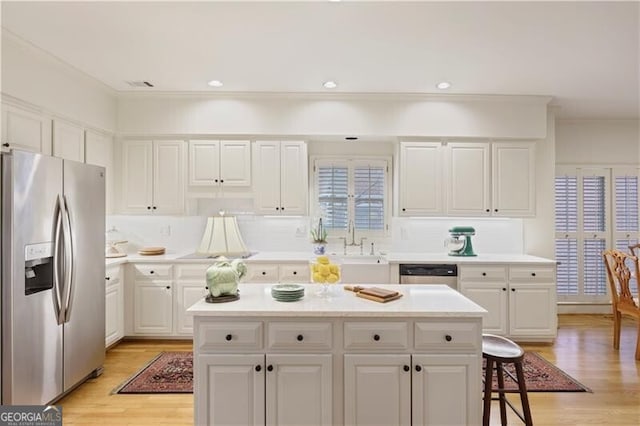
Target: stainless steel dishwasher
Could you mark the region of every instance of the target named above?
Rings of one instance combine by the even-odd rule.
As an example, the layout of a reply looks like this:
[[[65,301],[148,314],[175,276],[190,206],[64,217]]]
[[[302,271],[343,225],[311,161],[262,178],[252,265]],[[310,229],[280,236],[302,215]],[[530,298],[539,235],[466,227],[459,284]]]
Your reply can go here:
[[[453,264],[400,264],[400,284],[445,284],[457,290],[457,265]]]

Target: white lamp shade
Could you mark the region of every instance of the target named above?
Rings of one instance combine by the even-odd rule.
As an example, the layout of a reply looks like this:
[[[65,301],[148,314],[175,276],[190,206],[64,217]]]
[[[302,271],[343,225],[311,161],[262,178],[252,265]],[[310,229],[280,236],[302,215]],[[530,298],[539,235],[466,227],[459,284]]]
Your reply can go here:
[[[199,247],[196,253],[211,256],[217,256],[221,255],[233,257],[241,257],[247,255],[248,251],[241,237],[235,216],[217,216],[208,218],[204,234]]]

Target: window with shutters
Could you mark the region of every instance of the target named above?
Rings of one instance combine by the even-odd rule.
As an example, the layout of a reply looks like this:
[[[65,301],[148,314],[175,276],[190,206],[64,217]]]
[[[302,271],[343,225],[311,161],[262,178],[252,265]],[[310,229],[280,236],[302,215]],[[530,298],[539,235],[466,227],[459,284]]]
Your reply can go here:
[[[343,236],[353,225],[359,236],[366,235],[382,235],[388,230],[389,200],[389,159],[375,159],[349,158],[341,159],[319,158],[314,160],[314,199],[317,204],[315,211],[317,215],[323,218],[323,223],[330,234]]]
[[[602,257],[603,250],[614,247],[629,252],[628,246],[638,241],[639,233],[638,202],[638,169],[604,168],[558,167],[555,182],[555,217],[556,239],[555,247],[556,259],[560,262],[557,269],[557,289],[559,301],[595,303],[609,302],[607,277]],[[634,279],[632,284],[635,290],[637,284]]]

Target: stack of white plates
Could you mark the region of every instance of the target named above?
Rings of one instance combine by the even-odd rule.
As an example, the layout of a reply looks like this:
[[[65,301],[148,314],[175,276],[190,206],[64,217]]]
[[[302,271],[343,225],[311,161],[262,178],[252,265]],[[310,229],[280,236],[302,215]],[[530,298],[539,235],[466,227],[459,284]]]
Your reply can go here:
[[[276,284],[271,289],[271,293],[273,298],[278,301],[285,302],[293,302],[302,299],[304,295],[304,286],[297,284]]]

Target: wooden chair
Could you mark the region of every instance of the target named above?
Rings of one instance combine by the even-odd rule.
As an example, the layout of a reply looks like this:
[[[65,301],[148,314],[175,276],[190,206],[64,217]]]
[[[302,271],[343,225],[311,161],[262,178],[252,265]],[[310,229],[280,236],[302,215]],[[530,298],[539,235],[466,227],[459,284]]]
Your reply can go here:
[[[635,359],[640,360],[640,311],[638,298],[632,295],[629,283],[632,275],[628,262],[634,264],[635,274],[637,278],[639,269],[638,258],[619,250],[612,249],[603,252],[603,256],[606,267],[611,294],[614,320],[614,338],[613,345],[615,349],[619,349],[620,342],[621,322],[622,315],[625,314],[634,317],[638,320],[638,333],[636,345]]]
[[[640,254],[640,244],[634,244],[636,245],[632,245],[628,246],[630,252],[632,256],[638,257],[638,254]]]

